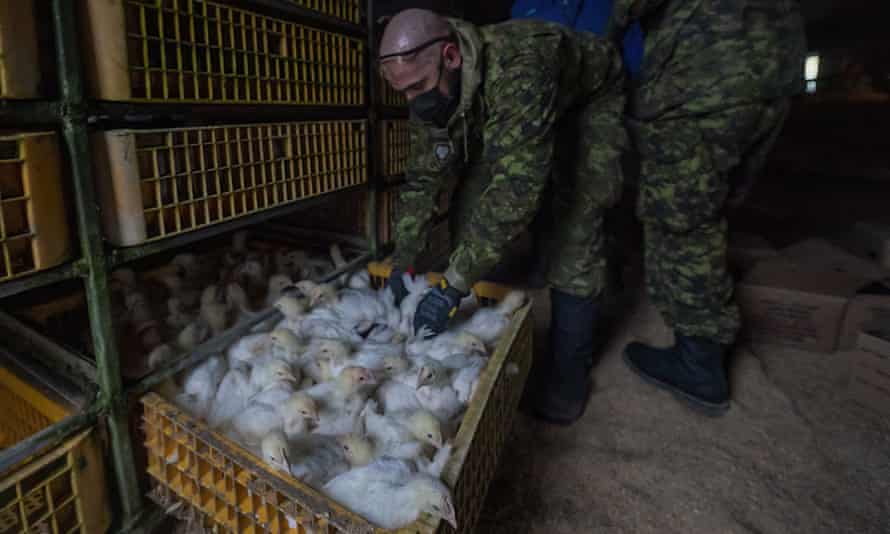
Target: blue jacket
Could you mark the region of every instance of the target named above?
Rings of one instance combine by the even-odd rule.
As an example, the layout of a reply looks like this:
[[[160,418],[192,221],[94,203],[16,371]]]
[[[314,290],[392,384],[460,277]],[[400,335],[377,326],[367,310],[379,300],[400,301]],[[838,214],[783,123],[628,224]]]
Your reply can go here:
[[[534,18],[557,22],[580,31],[587,31],[600,35],[604,35],[611,15],[613,0],[515,0],[511,12],[511,18]],[[639,24],[634,23],[628,30],[625,36],[622,53],[627,71],[634,77],[638,74],[642,62],[644,49],[644,37]]]

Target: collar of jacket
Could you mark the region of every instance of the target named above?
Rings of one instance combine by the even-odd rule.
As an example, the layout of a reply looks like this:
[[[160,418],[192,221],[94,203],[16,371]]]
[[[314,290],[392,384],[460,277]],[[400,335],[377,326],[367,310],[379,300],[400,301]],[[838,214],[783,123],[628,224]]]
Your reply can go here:
[[[458,40],[462,59],[461,76],[461,99],[455,112],[449,119],[447,127],[450,130],[460,117],[466,121],[466,115],[470,113],[475,100],[478,96],[479,88],[482,83],[482,60],[483,44],[482,39],[475,25],[459,19],[450,19],[447,20],[452,27]]]

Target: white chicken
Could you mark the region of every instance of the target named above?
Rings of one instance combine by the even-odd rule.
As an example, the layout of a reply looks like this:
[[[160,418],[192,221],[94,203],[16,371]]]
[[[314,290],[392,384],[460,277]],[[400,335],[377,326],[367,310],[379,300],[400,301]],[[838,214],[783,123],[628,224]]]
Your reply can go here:
[[[437,360],[442,360],[454,354],[467,354],[475,352],[485,355],[487,351],[484,342],[474,335],[464,331],[452,332],[446,332],[430,339],[424,339],[427,333],[423,328],[422,331],[417,333],[416,337],[406,344],[406,352],[408,356],[414,358],[425,357]]]
[[[242,411],[247,407],[248,399],[254,394],[254,390],[250,384],[249,374],[244,368],[232,367],[228,371],[219,386],[206,419],[209,425],[214,428],[218,427]]]
[[[375,456],[389,456],[402,459],[414,459],[422,455],[424,443],[439,449],[444,443],[441,425],[438,419],[432,414],[423,410],[417,410],[401,412],[394,412],[384,415],[377,412],[377,403],[373,400],[369,400],[363,410],[363,421],[366,434],[371,437],[375,445]]]
[[[436,360],[426,359],[419,371],[416,394],[417,399],[421,406],[431,412],[443,422],[450,421],[464,409],[465,403],[460,400],[458,391],[453,387],[449,370]]]
[[[296,478],[314,487],[319,488],[332,479],[352,468],[366,465],[373,460],[373,446],[369,440],[354,434],[348,434],[337,437],[314,434],[291,442],[291,459],[290,472]]]
[[[302,332],[302,323],[306,314],[306,306],[302,301],[295,297],[290,295],[283,295],[274,303],[274,308],[280,312],[284,318],[274,327],[279,328],[287,328],[299,336]]]
[[[265,302],[267,307],[272,307],[281,296],[283,296],[288,288],[293,287],[293,282],[291,277],[286,274],[274,274],[269,278]]]
[[[220,356],[212,356],[191,370],[186,373],[182,381],[182,390],[175,400],[176,404],[194,416],[204,419],[207,415],[218,388],[226,373],[227,367],[225,359]]]
[[[493,307],[484,307],[479,309],[465,322],[456,326],[457,330],[466,332],[473,335],[490,347],[499,339],[508,327],[513,316],[518,309],[522,307],[526,300],[526,293],[519,291],[510,291],[500,303]]]
[[[382,528],[393,529],[405,526],[418,519],[423,512],[441,518],[457,529],[457,522],[450,492],[442,482],[432,475],[415,471],[413,466],[407,461],[385,457],[376,460],[366,466],[353,469],[338,476],[323,486],[323,490],[328,496]]]
[[[318,425],[313,432],[326,435],[339,435],[354,432],[360,422],[360,414],[370,393],[366,388],[377,384],[377,380],[374,374],[370,370],[358,367],[348,367],[342,371],[335,381],[322,383],[305,390],[305,393],[315,400],[319,409],[319,420]]]

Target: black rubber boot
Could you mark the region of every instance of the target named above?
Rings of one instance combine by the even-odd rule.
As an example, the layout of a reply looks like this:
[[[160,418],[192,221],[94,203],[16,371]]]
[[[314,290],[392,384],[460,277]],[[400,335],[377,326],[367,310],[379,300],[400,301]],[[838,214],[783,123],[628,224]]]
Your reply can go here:
[[[729,408],[729,390],[727,376],[724,366],[724,357],[728,351],[728,347],[704,338],[688,337],[677,334],[677,343],[673,347],[662,349],[654,348],[641,343],[630,343],[625,350],[624,359],[627,365],[645,380],[672,393],[692,407],[708,415],[715,416],[724,414]]]
[[[565,425],[573,423],[583,415],[591,387],[589,375],[593,364],[594,338],[594,329],[599,313],[599,306],[593,298],[581,298],[551,288],[551,310],[550,341],[551,359],[546,377],[538,392],[534,408],[534,415],[550,423]]]

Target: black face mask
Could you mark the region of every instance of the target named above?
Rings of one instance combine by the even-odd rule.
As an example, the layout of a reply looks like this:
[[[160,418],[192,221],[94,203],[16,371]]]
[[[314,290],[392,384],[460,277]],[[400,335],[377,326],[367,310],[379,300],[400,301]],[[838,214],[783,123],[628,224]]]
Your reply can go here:
[[[460,100],[460,81],[457,75],[451,83],[451,96],[444,95],[439,89],[444,64],[440,61],[439,73],[435,86],[431,89],[416,96],[410,103],[410,110],[423,121],[430,122],[441,128],[445,127],[449,119],[454,113]]]

